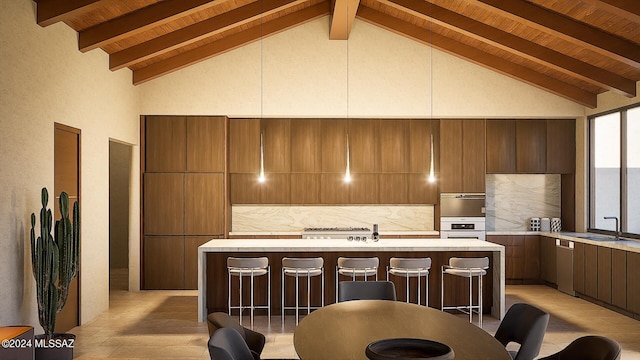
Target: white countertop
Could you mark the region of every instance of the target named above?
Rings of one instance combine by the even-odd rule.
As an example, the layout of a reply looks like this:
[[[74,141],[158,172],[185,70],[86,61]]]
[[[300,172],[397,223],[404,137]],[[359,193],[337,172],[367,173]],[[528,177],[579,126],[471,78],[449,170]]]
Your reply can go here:
[[[313,239],[213,239],[199,247],[199,252],[281,252],[328,251],[504,251],[504,246],[489,242],[473,239],[393,239],[385,238],[375,242],[371,241],[363,242],[334,239],[325,239],[321,240]]]
[[[378,233],[382,236],[439,236],[439,231],[435,230],[423,230],[407,231],[401,230],[403,231],[382,231]],[[229,236],[298,236],[302,237],[302,232],[264,232],[252,231],[246,232],[229,232]]]
[[[523,231],[487,231],[487,235],[491,236],[492,235],[498,236],[503,235],[537,235],[555,238],[582,243],[590,244],[610,248],[640,253],[640,240],[614,240],[614,236],[609,236],[592,233],[560,232]],[[587,235],[596,236],[611,239],[606,241],[587,239],[583,237]]]

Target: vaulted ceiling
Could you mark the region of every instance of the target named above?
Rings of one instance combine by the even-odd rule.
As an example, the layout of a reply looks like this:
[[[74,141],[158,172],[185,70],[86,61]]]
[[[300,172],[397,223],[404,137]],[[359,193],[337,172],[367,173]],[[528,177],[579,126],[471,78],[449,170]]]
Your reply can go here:
[[[331,27],[326,31],[329,39],[347,39],[355,18],[372,24],[592,108],[597,106],[597,94],[610,90],[628,97],[636,96],[636,82],[640,80],[640,1],[636,0],[214,0],[37,0],[37,23],[44,27],[61,21],[78,32],[78,48],[83,52],[100,48],[108,54],[111,71],[127,67],[133,71],[133,84],[142,83],[323,16],[331,15]]]

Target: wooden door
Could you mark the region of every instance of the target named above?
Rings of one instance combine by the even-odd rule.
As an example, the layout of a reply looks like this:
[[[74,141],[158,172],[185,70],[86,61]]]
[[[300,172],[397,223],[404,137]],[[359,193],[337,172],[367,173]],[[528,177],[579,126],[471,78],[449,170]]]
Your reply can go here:
[[[462,136],[463,132],[462,125],[462,120],[449,119],[440,121],[440,174],[439,179],[441,192],[463,192],[462,177],[463,179],[463,141]]]
[[[585,278],[584,274],[585,266],[585,243],[576,242],[574,243],[573,260],[573,270],[574,280],[573,285],[575,293],[585,293]]]
[[[378,161],[379,157],[378,152],[379,148],[377,145],[379,120],[357,120],[353,119],[349,121],[348,136],[349,138],[351,173],[374,173],[378,171],[379,166]]]
[[[585,295],[594,298],[594,299],[598,297],[598,262],[597,257],[598,247],[595,245],[585,244],[584,254],[585,254],[584,270],[585,284]]]
[[[297,119],[291,121],[291,173],[319,173],[321,169],[321,121],[314,119]]]
[[[486,148],[485,129],[485,120],[462,120],[462,191],[469,193],[485,193],[485,152]],[[440,166],[445,166],[442,162]],[[440,142],[442,146],[442,139]]]
[[[261,131],[263,138],[264,164],[264,169],[266,174],[275,173],[290,173],[291,169],[290,128],[290,120],[286,119],[261,119]]]
[[[597,249],[597,282],[598,292],[597,290],[598,299],[607,303],[611,303],[612,278],[611,273],[612,266],[611,259],[611,248],[598,246]]]
[[[229,173],[252,173],[257,175],[260,169],[260,119],[234,119],[229,121]]]
[[[186,118],[173,116],[146,116],[144,121],[145,131],[145,172],[183,172],[186,168]]]
[[[547,129],[546,133],[547,141],[547,152],[546,157],[547,173],[552,173],[571,174],[575,172],[575,159],[576,143],[575,120],[547,120]]]
[[[625,310],[627,306],[627,251],[616,249],[612,249],[611,266],[611,303],[615,306]]]
[[[224,231],[224,175],[220,173],[190,173],[185,175],[185,192],[184,197],[185,201],[184,210],[185,208],[184,226],[186,235],[222,235]]]
[[[186,167],[188,172],[217,172],[221,173],[225,171],[226,123],[226,117],[195,116],[186,118],[186,159],[187,163]]]
[[[59,219],[60,215],[58,201],[60,193],[64,191],[69,195],[70,209],[72,209],[72,205],[76,200],[80,205],[80,130],[60,124],[54,124],[54,194],[50,194],[50,207],[54,209],[54,219]],[[80,310],[80,274],[82,261],[79,261],[78,275],[71,283],[67,300],[66,305],[57,316],[55,332],[66,332],[79,324]],[[80,245],[82,248],[82,238]]]
[[[408,172],[409,166],[408,144],[409,120],[379,120],[379,130],[380,170],[381,173],[404,173]]]

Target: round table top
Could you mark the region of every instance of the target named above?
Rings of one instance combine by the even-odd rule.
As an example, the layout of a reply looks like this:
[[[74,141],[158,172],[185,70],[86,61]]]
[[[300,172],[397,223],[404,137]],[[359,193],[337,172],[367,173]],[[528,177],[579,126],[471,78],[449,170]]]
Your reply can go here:
[[[296,351],[302,360],[325,359],[366,359],[365,352],[366,346],[373,341],[390,338],[418,338],[432,340],[446,344],[454,350],[456,360],[472,359],[477,360],[485,359],[489,360],[512,359],[504,346],[488,333],[465,320],[433,308],[399,301],[373,300],[356,300],[328,305],[311,313],[300,322],[294,333],[294,344]]]

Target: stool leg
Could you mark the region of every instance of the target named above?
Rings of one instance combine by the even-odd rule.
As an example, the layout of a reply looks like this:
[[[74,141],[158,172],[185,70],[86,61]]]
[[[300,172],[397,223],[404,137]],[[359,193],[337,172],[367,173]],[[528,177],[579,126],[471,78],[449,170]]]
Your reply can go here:
[[[417,281],[417,288],[418,292],[417,297],[417,301],[418,305],[421,305],[421,270],[418,270]]]
[[[250,318],[251,326],[253,329],[254,319],[254,306],[255,308],[254,301],[254,278],[253,269],[251,272],[251,289],[250,293],[251,297]]]
[[[409,287],[410,284],[409,281],[410,278],[408,272],[406,275],[406,302],[409,303],[410,301],[409,296],[410,298]]]
[[[310,305],[310,293],[311,289],[310,282],[310,273],[311,272],[307,271],[307,315],[311,314],[310,313],[311,306]]]
[[[428,271],[425,277],[425,306],[429,306],[429,273]]]
[[[228,313],[230,317],[231,315],[231,273],[229,269],[228,270]]]
[[[240,323],[242,326],[242,322],[243,302],[243,283],[242,279],[243,279],[242,273],[241,271],[239,278],[240,297],[239,298],[239,317]]]
[[[295,287],[296,297],[295,295],[296,302],[295,306],[296,316],[295,315],[296,321],[296,325],[298,324],[299,320],[299,276],[297,268],[296,270],[295,283]]]
[[[481,329],[483,325],[482,320],[483,305],[482,282],[482,276],[478,276],[478,285],[479,307],[479,325]]]
[[[444,268],[442,268],[441,271],[441,307],[441,311],[444,311],[444,280],[443,282],[444,276]]]
[[[321,306],[324,307],[325,299],[325,279],[324,268],[322,268],[321,270],[321,274],[322,280],[321,278],[322,283],[321,286],[322,293],[321,294]]]
[[[472,316],[473,310],[472,312],[473,307],[472,288],[472,276],[469,276],[469,299],[470,303],[469,312],[470,320],[468,321],[472,322]]]
[[[281,288],[282,286],[281,293],[281,326],[284,327],[285,307],[285,271],[286,270],[282,269],[281,274]]]
[[[270,328],[271,322],[271,283],[270,268],[270,264],[267,268],[268,286],[268,297],[267,301],[268,319],[268,325]]]

